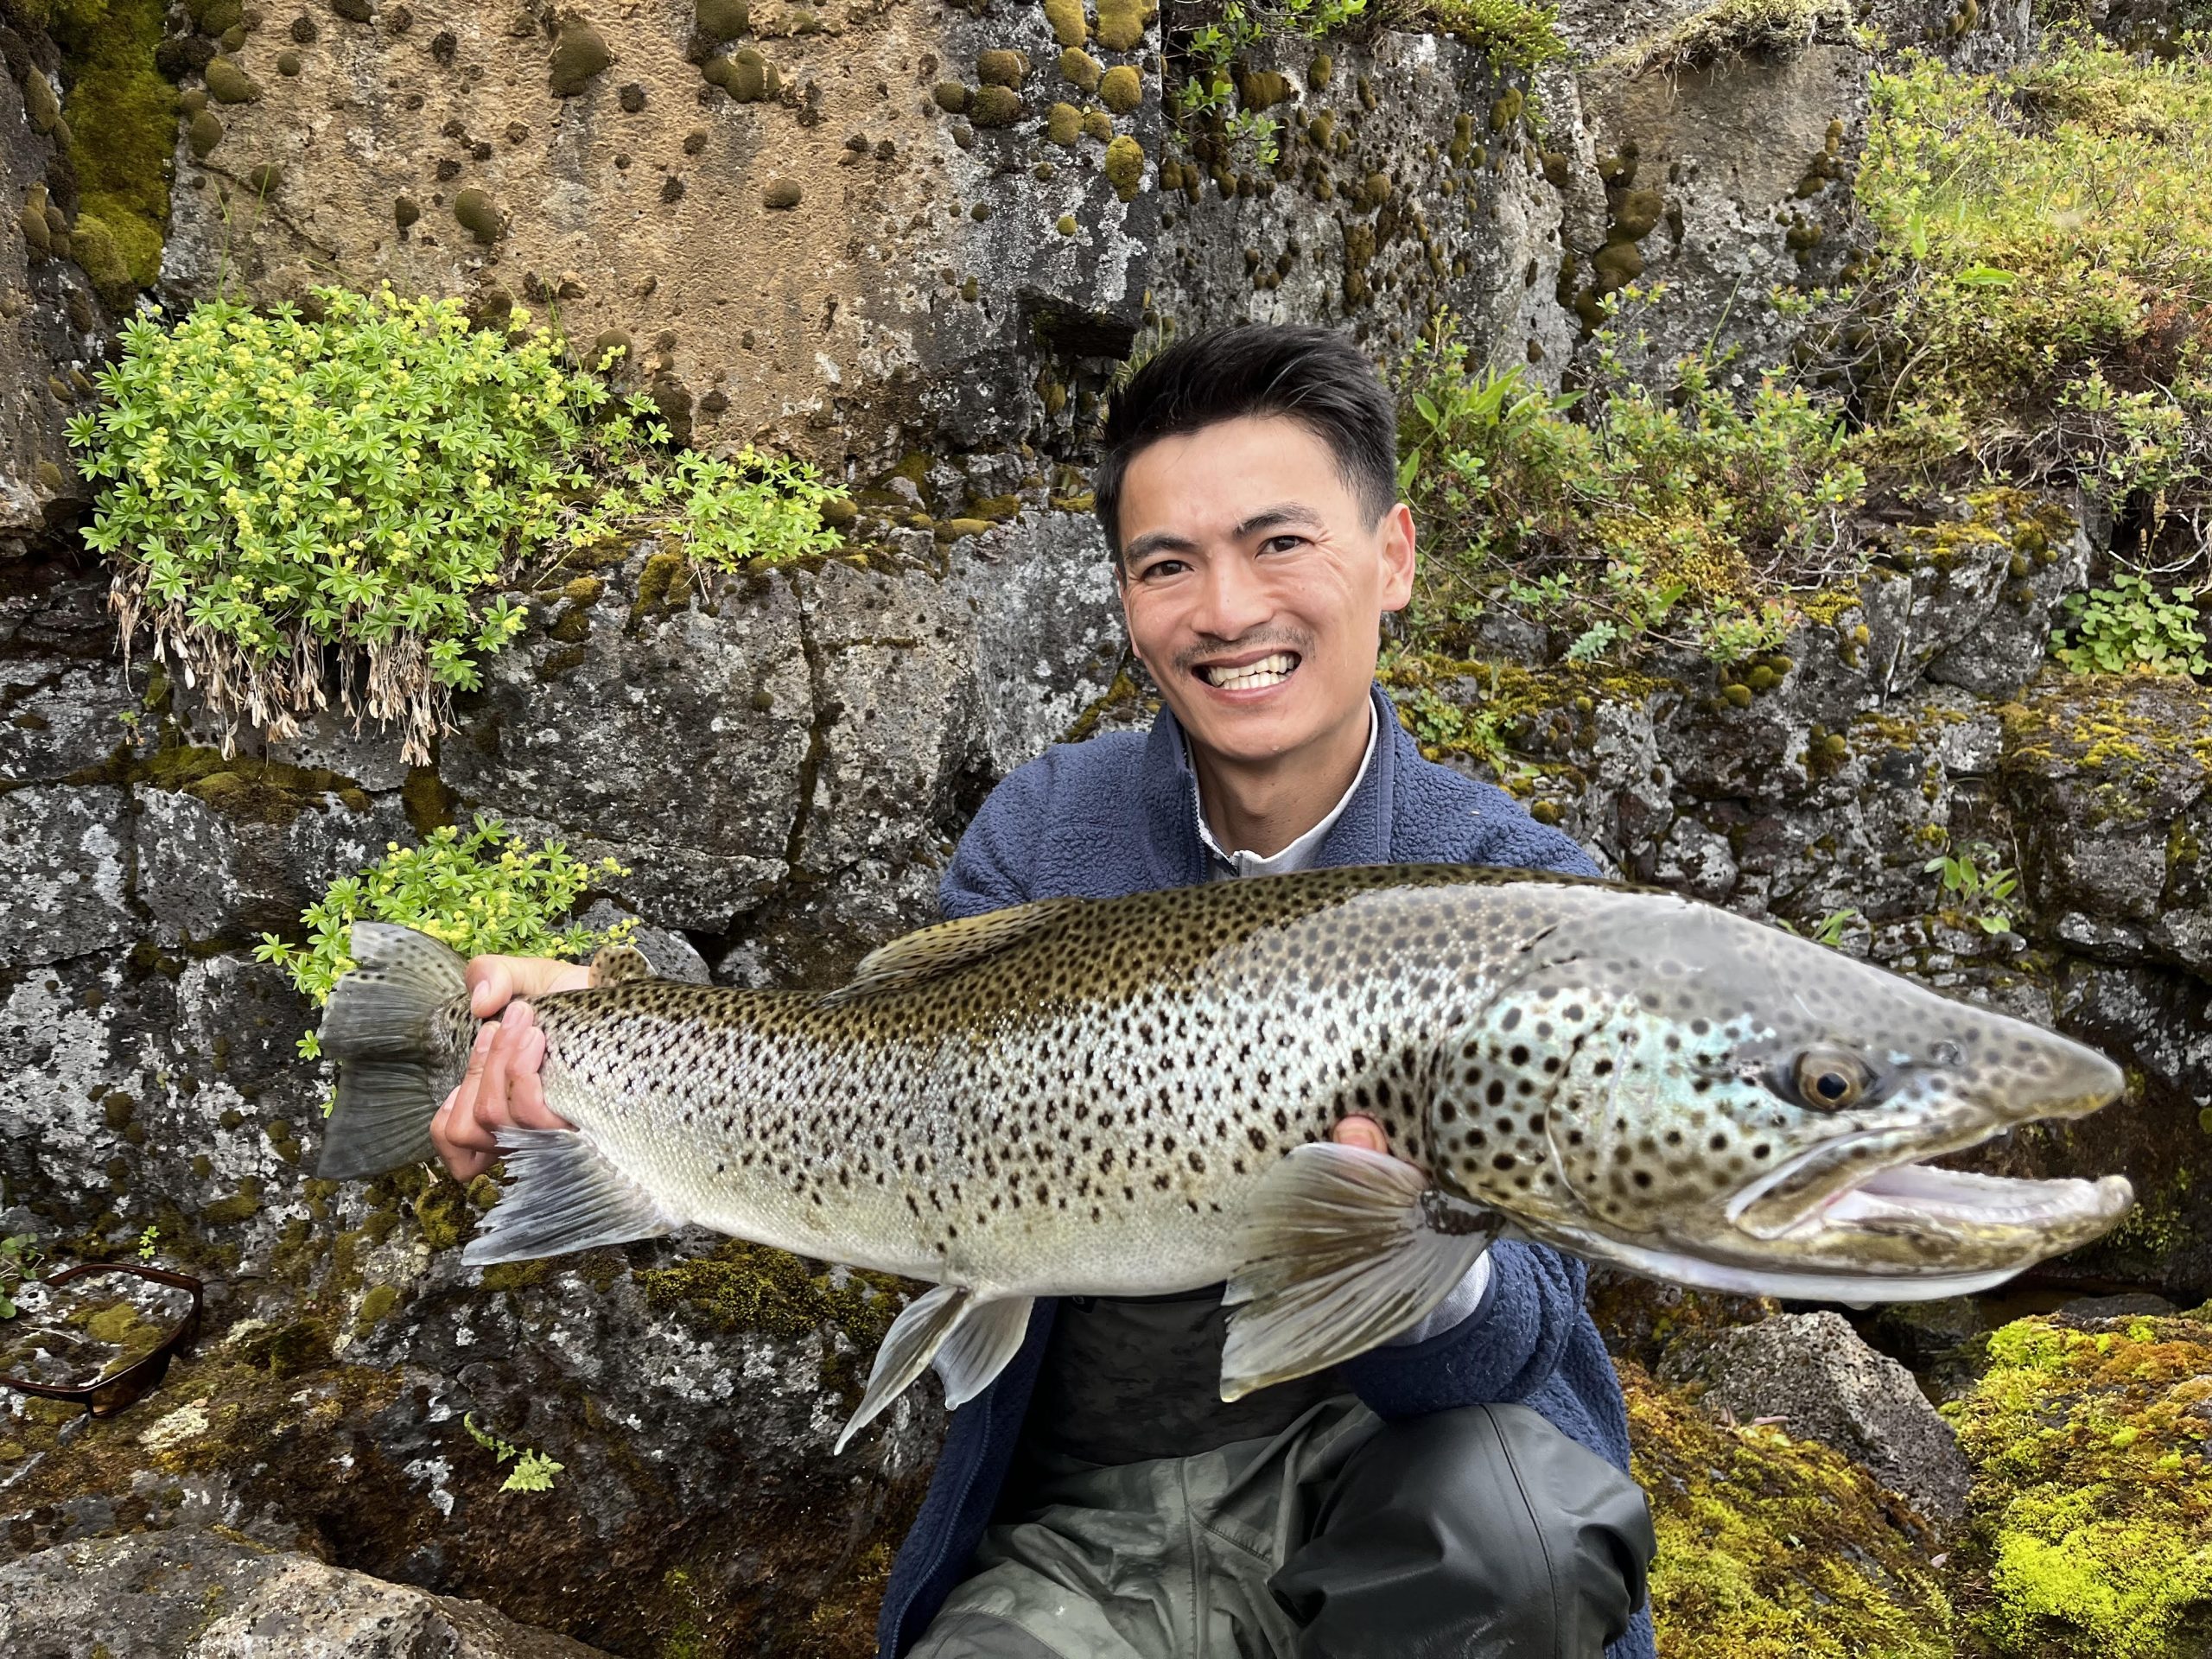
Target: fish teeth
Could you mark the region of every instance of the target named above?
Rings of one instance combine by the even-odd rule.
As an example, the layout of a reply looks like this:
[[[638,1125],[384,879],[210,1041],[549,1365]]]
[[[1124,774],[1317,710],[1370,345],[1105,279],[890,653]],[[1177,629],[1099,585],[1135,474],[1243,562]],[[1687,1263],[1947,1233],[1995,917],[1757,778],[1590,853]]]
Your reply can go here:
[[[1220,689],[1250,689],[1278,683],[1287,678],[1296,664],[1296,657],[1287,653],[1275,653],[1254,663],[1230,668],[1205,666],[1199,671],[1208,683]]]

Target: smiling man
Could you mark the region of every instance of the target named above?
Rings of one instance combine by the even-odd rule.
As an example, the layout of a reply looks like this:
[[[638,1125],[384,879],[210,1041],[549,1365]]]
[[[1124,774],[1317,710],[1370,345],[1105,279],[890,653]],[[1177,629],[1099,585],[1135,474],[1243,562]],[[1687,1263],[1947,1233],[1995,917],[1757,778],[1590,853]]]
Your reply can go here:
[[[1021,1350],[988,1390],[955,1413],[931,1489],[892,1571],[878,1632],[882,1659],[1649,1659],[1654,1646],[1643,1590],[1654,1542],[1644,1499],[1627,1474],[1626,1417],[1617,1378],[1583,1305],[1584,1269],[1543,1246],[1499,1243],[1417,1327],[1339,1369],[1221,1402],[1222,1287],[1166,1298],[1039,1300]],[[1446,861],[1597,873],[1586,853],[1498,791],[1423,760],[1374,681],[1382,617],[1409,599],[1415,529],[1395,493],[1395,409],[1373,368],[1347,340],[1321,330],[1245,327],[1178,344],[1147,363],[1113,399],[1095,490],[1132,645],[1166,704],[1149,734],[1117,733],[1049,750],[995,789],[959,844],[940,893],[948,918],[1061,896],[1097,897],[1335,865]],[[469,966],[479,1014],[502,1013],[432,1132],[453,1173],[466,1180],[488,1163],[499,1125],[554,1126],[535,1077],[544,1048],[520,997],[582,982],[579,968],[487,957]],[[1388,1151],[1374,1121],[1351,1116],[1333,1130],[1338,1141]]]
[[[1021,1351],[987,1393],[957,1413],[929,1496],[894,1567],[878,1634],[887,1659],[1191,1659],[1231,1655],[1323,1659],[1628,1659],[1653,1651],[1643,1583],[1654,1544],[1643,1497],[1627,1476],[1626,1414],[1610,1363],[1582,1304],[1583,1268],[1543,1247],[1503,1243],[1414,1331],[1342,1368],[1224,1403],[1217,1394],[1224,1321],[1219,1287],[1187,1296],[1040,1303]],[[1095,489],[1131,643],[1166,704],[1149,734],[1115,734],[1053,749],[1010,776],[988,799],[958,848],[941,893],[950,918],[1063,895],[1093,897],[1340,864],[1441,861],[1597,872],[1586,854],[1498,791],[1423,760],[1374,681],[1382,617],[1408,601],[1416,556],[1413,518],[1395,494],[1395,410],[1373,368],[1348,340],[1321,330],[1243,327],[1175,345],[1147,364],[1112,401]],[[1386,1151],[1372,1120],[1348,1117],[1335,1138]]]

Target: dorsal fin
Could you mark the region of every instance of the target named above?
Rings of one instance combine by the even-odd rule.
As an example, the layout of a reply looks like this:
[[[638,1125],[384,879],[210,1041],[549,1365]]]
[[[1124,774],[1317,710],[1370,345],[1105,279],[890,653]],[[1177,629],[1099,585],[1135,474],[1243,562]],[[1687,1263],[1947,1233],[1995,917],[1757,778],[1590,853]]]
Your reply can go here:
[[[819,1006],[835,1006],[906,986],[980,962],[1054,925],[1085,900],[1060,897],[1007,908],[919,930],[892,941],[862,958],[848,983],[823,995]]]
[[[592,957],[589,965],[592,987],[598,988],[632,981],[655,977],[656,974],[648,959],[633,946],[608,943],[601,946]]]

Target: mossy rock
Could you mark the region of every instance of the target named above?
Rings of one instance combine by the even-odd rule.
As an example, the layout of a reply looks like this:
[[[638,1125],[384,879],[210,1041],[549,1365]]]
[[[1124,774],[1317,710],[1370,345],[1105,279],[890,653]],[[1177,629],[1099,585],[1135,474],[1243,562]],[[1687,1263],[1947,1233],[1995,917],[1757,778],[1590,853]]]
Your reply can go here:
[[[984,86],[995,86],[1019,90],[1026,79],[1030,67],[1027,54],[1016,50],[998,48],[987,50],[978,54],[976,62],[976,79]]]
[[[1128,201],[1141,192],[1147,158],[1142,147],[1134,137],[1124,135],[1114,138],[1107,146],[1103,171],[1121,200]]]
[[[1128,66],[1118,66],[1105,72],[1099,81],[1096,94],[1108,109],[1117,114],[1128,114],[1141,104],[1143,94],[1142,83],[1137,70]]]
[[[1063,48],[1079,48],[1087,43],[1089,34],[1083,0],[1044,0],[1045,15],[1056,40]]]
[[[561,26],[554,44],[549,70],[550,88],[555,97],[568,98],[582,94],[592,79],[611,66],[615,58],[599,32],[582,18],[571,17]]]
[[[1024,111],[1020,95],[1010,87],[996,85],[985,85],[976,89],[969,108],[969,118],[977,128],[1001,128],[1010,126],[1020,118]]]
[[[1990,1336],[1990,1367],[1969,1395],[1945,1408],[1978,1475],[1955,1569],[1967,1580],[1967,1637],[1961,1652],[1980,1659],[2202,1659],[2212,1645],[2212,1304],[2185,1316],[2120,1318],[2074,1325],[2044,1318],[2018,1320]]]
[[[1083,112],[1074,105],[1063,102],[1055,102],[1047,113],[1046,137],[1051,143],[1065,147],[1071,147],[1077,142],[1083,132]]]
[[[105,303],[118,312],[129,306],[137,287],[117,237],[105,221],[92,213],[80,213],[70,232],[71,255],[83,270]]]
[[[175,87],[155,65],[164,38],[164,7],[160,0],[110,0],[103,8],[60,9],[51,28],[62,51],[69,83],[66,119],[56,130],[66,135],[70,162],[78,176],[79,211],[96,215],[112,237],[137,288],[149,287],[157,278],[169,210],[168,171],[176,137],[180,98]]]
[[[696,0],[695,13],[696,24],[701,38],[713,44],[721,44],[745,34],[750,27],[749,0]]]
[[[973,99],[973,91],[963,83],[952,79],[937,82],[932,90],[932,98],[937,106],[949,113],[960,114],[966,112]]]
[[[257,100],[263,95],[259,85],[232,58],[219,55],[208,63],[203,73],[207,92],[216,102],[226,104],[242,104]]]
[[[1955,1659],[1952,1609],[1931,1559],[1936,1541],[1919,1518],[1859,1467],[1828,1447],[1760,1426],[1725,1427],[1662,1389],[1631,1359],[1618,1365],[1629,1406],[1634,1473],[1649,1497],[1659,1546],[1649,1591],[1660,1652],[1673,1659]]]
[[[712,60],[702,72],[709,82],[721,86],[735,101],[741,103],[762,102],[777,97],[781,89],[780,77],[774,65],[756,48],[747,47],[728,57]]]
[[[1058,67],[1062,79],[1087,94],[1096,92],[1104,73],[1099,60],[1077,48],[1071,47],[1060,54]]]
[[[480,188],[470,187],[460,192],[454,198],[452,211],[456,220],[469,232],[479,244],[490,246],[505,234],[506,221],[488,194]]]
[[[1143,42],[1146,28],[1158,16],[1158,6],[1153,0],[1097,0],[1097,39],[1105,48],[1118,52],[1134,51]]]

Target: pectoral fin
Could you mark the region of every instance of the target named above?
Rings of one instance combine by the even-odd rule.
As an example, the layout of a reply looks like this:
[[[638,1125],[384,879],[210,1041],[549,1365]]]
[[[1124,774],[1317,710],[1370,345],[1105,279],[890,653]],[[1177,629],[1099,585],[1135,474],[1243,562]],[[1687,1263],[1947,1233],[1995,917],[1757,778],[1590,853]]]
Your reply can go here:
[[[1428,1198],[1430,1182],[1424,1173],[1395,1159],[1353,1147],[1316,1143],[1294,1149],[1261,1187],[1245,1222],[1240,1249],[1242,1264],[1230,1277],[1224,1300],[1230,1309],[1223,1359],[1221,1397],[1230,1402],[1262,1387],[1323,1370],[1382,1343],[1427,1315],[1471,1268],[1499,1231],[1490,1218],[1452,1213],[1446,1223]]]
[[[985,1299],[967,1287],[940,1285],[909,1303],[893,1324],[878,1351],[861,1402],[832,1449],[841,1452],[855,1434],[883,1411],[935,1360],[945,1382],[949,1404],[957,1407],[988,1386],[1019,1348],[1032,1303],[1029,1297]]]
[[[530,1259],[664,1235],[682,1223],[605,1158],[585,1133],[569,1129],[529,1129],[510,1127],[497,1130],[494,1137],[512,1180],[462,1252],[463,1264],[476,1267]]]

